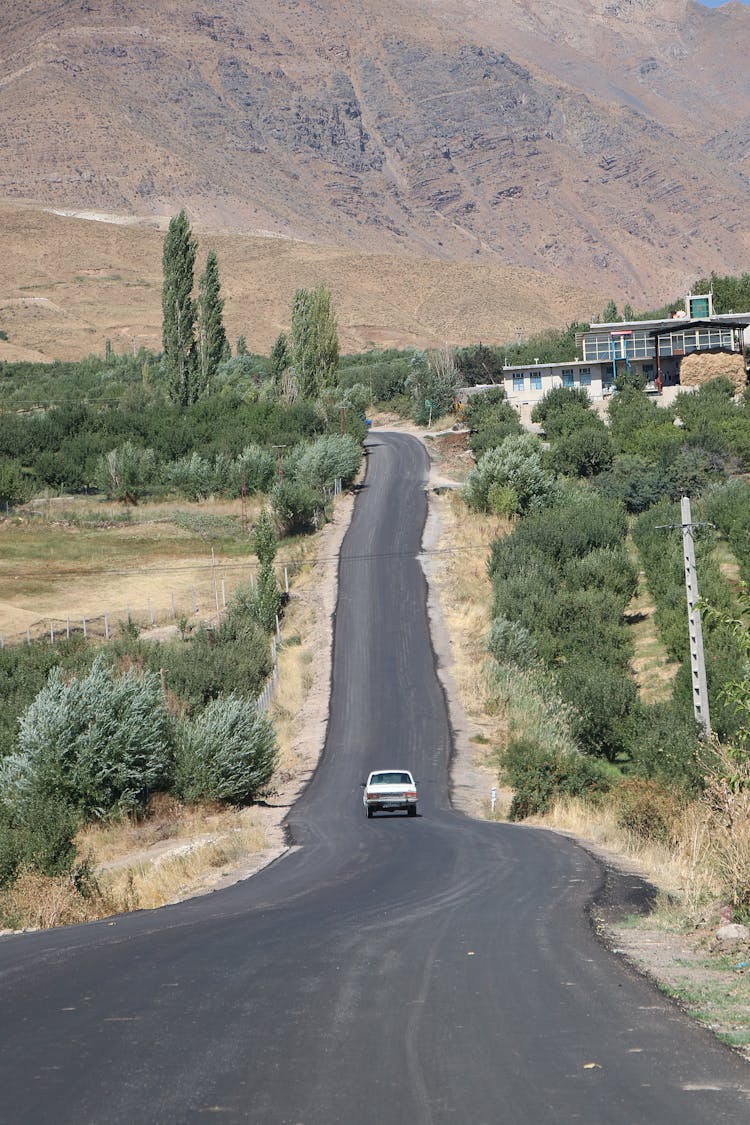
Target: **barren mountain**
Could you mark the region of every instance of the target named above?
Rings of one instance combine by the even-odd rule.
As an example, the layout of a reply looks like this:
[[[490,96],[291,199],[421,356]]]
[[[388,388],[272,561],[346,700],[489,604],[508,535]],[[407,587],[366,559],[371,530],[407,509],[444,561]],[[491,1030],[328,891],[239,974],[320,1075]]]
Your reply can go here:
[[[750,249],[750,74],[744,60],[750,27],[750,10],[736,2],[711,11],[690,0],[201,0],[0,0],[4,36],[0,64],[0,196],[60,206],[162,218],[185,206],[197,227],[279,235],[354,252],[405,253],[434,259],[520,265],[643,305],[674,296],[700,272],[745,270]]]

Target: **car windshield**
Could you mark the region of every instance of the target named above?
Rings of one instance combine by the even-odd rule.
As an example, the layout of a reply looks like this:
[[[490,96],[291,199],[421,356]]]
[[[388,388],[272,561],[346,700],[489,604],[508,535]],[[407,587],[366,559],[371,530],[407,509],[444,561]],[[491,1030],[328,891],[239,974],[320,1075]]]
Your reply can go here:
[[[390,772],[376,773],[371,776],[371,784],[376,785],[384,784],[388,785],[409,784],[413,783],[410,774],[405,772],[392,771]]]

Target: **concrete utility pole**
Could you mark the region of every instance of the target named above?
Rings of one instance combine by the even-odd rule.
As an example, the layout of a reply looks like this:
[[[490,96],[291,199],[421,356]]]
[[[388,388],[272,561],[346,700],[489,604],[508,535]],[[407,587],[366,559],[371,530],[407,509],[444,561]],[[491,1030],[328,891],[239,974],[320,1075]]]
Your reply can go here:
[[[681,513],[686,591],[687,597],[693,702],[696,721],[702,726],[705,738],[709,738],[711,731],[701,616],[700,611],[696,606],[699,597],[693,535],[690,499],[686,497],[681,497]]]
[[[681,501],[681,524],[659,525],[663,528],[680,528],[683,536],[683,555],[687,601],[693,702],[695,719],[702,728],[704,737],[709,738],[711,731],[701,616],[697,604],[699,597],[693,535],[693,528],[697,526],[715,526],[706,522],[692,523],[690,498],[682,496]]]

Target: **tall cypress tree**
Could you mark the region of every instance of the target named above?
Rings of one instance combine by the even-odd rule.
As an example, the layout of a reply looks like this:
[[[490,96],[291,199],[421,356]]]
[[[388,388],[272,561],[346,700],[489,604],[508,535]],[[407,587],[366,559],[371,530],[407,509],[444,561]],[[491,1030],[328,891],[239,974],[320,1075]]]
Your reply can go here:
[[[196,398],[195,373],[197,356],[194,333],[195,303],[192,297],[196,243],[192,236],[186,214],[183,209],[179,215],[171,218],[163,249],[163,285],[162,294],[163,324],[162,333],[164,365],[173,401],[182,406],[188,406]]]
[[[225,353],[227,342],[223,321],[224,300],[221,296],[217,257],[212,249],[208,254],[205,269],[199,281],[198,318],[199,394],[205,394],[209,389],[217,368]]]

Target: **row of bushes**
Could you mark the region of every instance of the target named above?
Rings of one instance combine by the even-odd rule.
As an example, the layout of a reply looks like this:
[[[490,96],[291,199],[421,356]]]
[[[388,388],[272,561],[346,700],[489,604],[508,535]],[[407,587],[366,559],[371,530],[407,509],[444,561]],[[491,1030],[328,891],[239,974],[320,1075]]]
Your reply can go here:
[[[684,494],[696,495],[750,463],[750,419],[746,397],[739,403],[734,401],[734,387],[725,379],[716,379],[693,393],[681,393],[671,408],[660,408],[633,385],[624,384],[608,406],[609,426],[595,413],[584,389],[554,388],[532,411],[532,420],[541,424],[550,443],[549,466],[561,475],[590,479],[608,498],[620,500],[629,512],[638,513],[665,498],[675,499]]]
[[[267,580],[237,591],[217,628],[202,628],[190,639],[161,643],[148,641],[127,630],[115,641],[97,650],[76,637],[53,649],[41,643],[2,650],[0,660],[0,881],[12,879],[20,867],[32,866],[48,875],[70,869],[73,857],[72,835],[82,821],[143,805],[152,791],[171,791],[188,800],[206,798],[236,802],[249,801],[268,781],[276,759],[276,743],[270,722],[256,711],[256,698],[271,671],[270,634],[281,599],[271,568],[275,547],[268,517],[257,525],[255,549]]]
[[[196,501],[214,495],[233,498],[240,495],[243,479],[248,493],[268,492],[278,478],[305,482],[311,489],[319,493],[332,487],[338,477],[346,487],[353,481],[361,462],[361,445],[352,435],[327,434],[286,449],[280,459],[276,452],[255,444],[244,448],[233,460],[221,453],[209,459],[196,452],[174,461],[160,462],[153,449],[144,449],[128,442],[109,451],[97,463],[95,481],[97,488],[112,498],[137,497],[145,493],[173,492]]]
[[[226,463],[234,462],[250,444],[275,453],[279,445],[289,450],[326,433],[337,433],[340,425],[339,413],[327,414],[315,402],[299,401],[290,406],[277,397],[246,397],[240,392],[203,398],[188,408],[179,409],[140,385],[121,401],[111,406],[76,403],[27,414],[6,412],[0,415],[0,462],[14,462],[32,487],[50,487],[78,491],[94,487],[104,459],[114,449],[130,445],[137,450],[151,450],[156,465],[172,464],[195,455],[213,465],[219,457]],[[360,442],[366,429],[356,413],[350,412],[345,417],[346,431]]]
[[[516,663],[540,659],[553,673],[560,695],[575,708],[573,731],[578,745],[587,753],[613,761],[628,751],[628,722],[636,700],[636,690],[629,671],[631,649],[622,614],[636,587],[637,576],[625,550],[626,519],[621,507],[590,493],[571,491],[563,493],[554,508],[529,515],[506,537],[494,543],[489,564],[493,585],[493,622],[489,639],[495,656],[511,656]],[[520,653],[521,640],[528,646],[527,654]]]
[[[17,752],[0,760],[0,884],[10,882],[22,866],[32,866],[44,874],[55,875],[69,871],[74,857],[73,837],[79,822],[144,805],[151,791],[173,791],[186,799],[209,798],[239,803],[252,799],[271,777],[278,753],[271,721],[257,710],[255,702],[232,693],[214,699],[195,717],[170,715],[158,673],[130,669],[119,675],[99,656],[87,675],[66,680],[59,668],[52,671],[47,684],[20,719]]]

